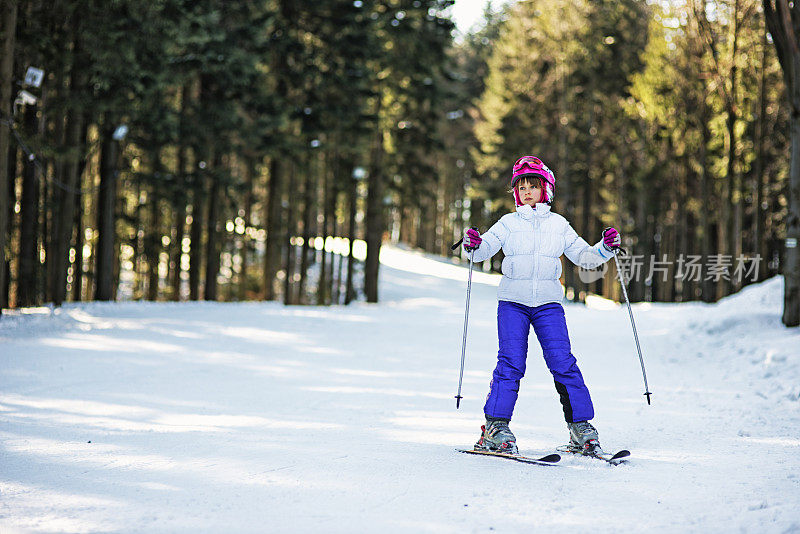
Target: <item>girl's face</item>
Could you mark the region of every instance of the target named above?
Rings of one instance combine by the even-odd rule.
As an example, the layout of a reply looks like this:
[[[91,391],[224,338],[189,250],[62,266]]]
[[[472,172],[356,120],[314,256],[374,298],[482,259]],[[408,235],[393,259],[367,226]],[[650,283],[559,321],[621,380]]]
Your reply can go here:
[[[542,195],[541,185],[538,180],[533,181],[524,179],[521,179],[516,187],[518,192],[519,197],[522,203],[530,206],[535,207],[536,203],[540,202]]]

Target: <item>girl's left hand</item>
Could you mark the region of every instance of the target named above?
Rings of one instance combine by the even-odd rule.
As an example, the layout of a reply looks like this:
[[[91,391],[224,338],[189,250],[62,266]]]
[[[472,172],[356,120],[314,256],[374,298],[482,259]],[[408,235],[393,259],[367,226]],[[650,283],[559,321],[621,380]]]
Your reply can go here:
[[[604,248],[609,251],[613,251],[619,249],[621,245],[621,238],[618,232],[615,228],[611,227],[607,227],[602,233],[603,239],[603,244]]]

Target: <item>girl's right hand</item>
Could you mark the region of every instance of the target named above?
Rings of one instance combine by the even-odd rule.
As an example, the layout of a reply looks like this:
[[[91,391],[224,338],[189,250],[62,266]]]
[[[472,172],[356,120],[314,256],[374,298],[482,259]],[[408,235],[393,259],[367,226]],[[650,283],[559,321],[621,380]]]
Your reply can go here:
[[[480,234],[475,228],[471,228],[465,231],[464,237],[463,244],[465,250],[469,252],[479,248],[482,241]]]
[[[619,249],[621,245],[621,238],[618,232],[615,228],[611,227],[607,227],[602,233],[603,239],[603,245],[605,249],[611,252]]]

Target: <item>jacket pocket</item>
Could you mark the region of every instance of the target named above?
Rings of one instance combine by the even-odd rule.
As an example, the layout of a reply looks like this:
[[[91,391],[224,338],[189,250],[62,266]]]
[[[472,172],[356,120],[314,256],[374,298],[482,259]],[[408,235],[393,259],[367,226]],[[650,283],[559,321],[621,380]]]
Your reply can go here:
[[[532,279],[533,275],[533,268],[534,256],[530,255],[514,255],[512,256],[506,256],[503,260],[501,267],[502,274],[510,279]]]
[[[559,278],[561,273],[561,264],[560,259],[555,257],[543,255],[539,257],[540,266],[538,278],[542,280],[554,280]]]

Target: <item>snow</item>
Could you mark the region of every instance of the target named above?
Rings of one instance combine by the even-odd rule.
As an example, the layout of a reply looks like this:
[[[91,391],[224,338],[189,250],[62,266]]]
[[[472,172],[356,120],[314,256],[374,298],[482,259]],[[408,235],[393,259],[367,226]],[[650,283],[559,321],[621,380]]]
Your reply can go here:
[[[555,467],[541,467],[455,453],[457,447],[471,447],[478,435],[484,400],[497,349],[495,317],[497,276],[475,272],[461,410],[454,407],[464,316],[466,269],[449,261],[397,247],[383,247],[380,305],[362,303],[344,307],[285,307],[276,303],[86,303],[27,310],[0,321],[0,532],[566,532],[800,532],[800,331],[780,325],[783,285],[779,277],[753,286],[716,304],[634,304],[653,402],[648,407],[626,308],[595,297],[586,305],[565,305],[574,349],[595,402],[597,425],[605,450],[631,449],[630,463],[615,467],[584,458],[566,457]],[[522,453],[548,453],[568,439],[558,399],[534,338],[513,424]]]

